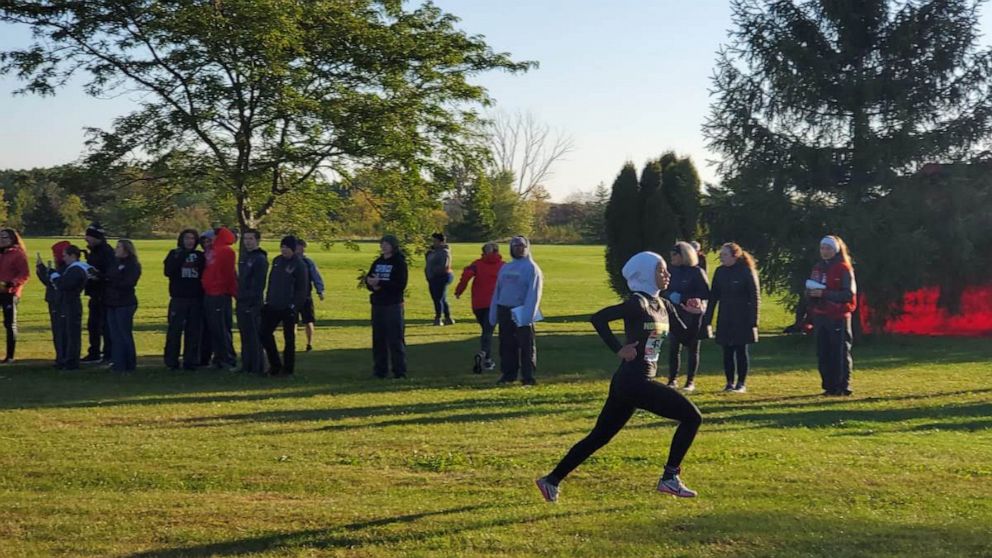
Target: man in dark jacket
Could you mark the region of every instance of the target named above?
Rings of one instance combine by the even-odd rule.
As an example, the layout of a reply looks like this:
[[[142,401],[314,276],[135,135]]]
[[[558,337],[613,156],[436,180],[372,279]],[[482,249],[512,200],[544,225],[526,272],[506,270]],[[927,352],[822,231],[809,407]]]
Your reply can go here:
[[[288,376],[294,374],[295,358],[295,331],[298,312],[305,302],[309,292],[309,275],[306,265],[296,253],[297,241],[293,235],[282,238],[280,246],[280,255],[273,260],[269,277],[266,301],[262,314],[261,338],[270,366],[269,373],[274,376]],[[281,363],[273,332],[280,323],[283,327],[283,333],[285,344]]]
[[[265,370],[261,337],[262,309],[269,263],[266,252],[259,248],[260,234],[256,229],[249,229],[243,232],[242,241],[243,253],[238,266],[238,289],[236,311],[241,342],[242,372],[257,374],[263,374]]]
[[[179,236],[176,248],[170,251],[164,261],[164,274],[169,280],[169,288],[170,300],[168,312],[168,326],[164,357],[165,365],[172,370],[177,370],[180,365],[179,359],[180,345],[183,347],[182,367],[187,370],[195,369],[199,362],[199,346],[202,323],[203,292],[201,280],[205,262],[204,254],[197,249],[199,235],[195,229],[186,229]]]
[[[106,275],[111,268],[117,266],[114,251],[106,242],[106,232],[99,223],[94,222],[85,231],[85,240],[89,250],[86,258],[93,277],[85,285],[85,294],[89,297],[87,327],[89,334],[89,349],[83,363],[109,362],[112,352],[108,320],[104,300],[106,288]]]
[[[405,378],[407,373],[405,346],[404,295],[408,280],[408,267],[404,256],[400,250],[398,239],[391,235],[385,235],[380,242],[381,255],[372,264],[365,278],[366,287],[371,291],[370,300],[372,311],[374,375],[384,379],[388,373],[390,360],[392,363],[393,375],[397,378]]]
[[[56,278],[65,271],[66,264],[64,263],[63,254],[64,250],[71,245],[68,241],[58,241],[52,247],[53,259],[46,266],[39,253],[36,265],[36,274],[41,282],[45,285],[45,300],[48,306],[55,353],[55,367],[60,369],[64,367],[65,356],[62,329],[60,294],[52,279],[53,274]]]

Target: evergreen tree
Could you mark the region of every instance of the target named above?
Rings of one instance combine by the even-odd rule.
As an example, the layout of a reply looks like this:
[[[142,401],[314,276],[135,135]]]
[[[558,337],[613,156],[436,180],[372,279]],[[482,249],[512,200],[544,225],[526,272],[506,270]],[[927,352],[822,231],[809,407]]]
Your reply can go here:
[[[689,157],[683,157],[670,161],[667,165],[662,163],[662,182],[665,195],[669,205],[676,218],[676,238],[683,240],[691,240],[696,238],[698,230],[698,220],[701,191],[701,183],[697,170]],[[666,161],[667,153],[661,160]]]
[[[48,188],[42,188],[32,208],[24,214],[24,232],[33,235],[59,235],[63,233],[66,224],[59,210],[58,200],[51,195]]]
[[[511,172],[502,172],[492,177],[494,222],[491,234],[493,239],[501,239],[516,235],[530,235],[533,227],[533,219],[530,204],[520,198],[514,187],[514,178]]]
[[[798,290],[815,256],[816,242],[825,232],[844,236],[855,254],[870,247],[912,260],[922,248],[918,233],[890,214],[910,178],[929,161],[971,161],[983,140],[992,135],[992,52],[978,49],[978,0],[936,0],[915,2],[822,0],[804,1],[734,0],[730,43],[719,54],[714,80],[714,102],[704,130],[711,148],[722,156],[718,170],[723,186],[712,191],[706,210],[712,241],[737,240],[760,259],[765,288]],[[887,309],[912,282],[893,275],[900,271],[866,258],[859,261],[858,278],[877,308]],[[947,273],[927,266],[914,272]],[[898,285],[894,290],[878,290],[889,283]],[[930,211],[925,204],[915,210]]]
[[[641,205],[637,173],[633,163],[628,162],[623,168],[614,181],[610,198],[605,211],[605,225],[607,241],[605,260],[610,286],[617,294],[622,296],[629,292],[625,280],[622,275],[622,267],[630,257],[639,251],[642,245],[641,240],[640,209]]]
[[[471,241],[484,241],[494,237],[493,235],[496,219],[494,208],[494,194],[492,180],[487,176],[481,174],[469,185],[464,211],[464,218],[458,225],[456,229],[456,235],[460,240]]]
[[[663,183],[663,173],[660,160],[647,163],[640,177],[641,245],[641,250],[648,250],[663,255],[667,255],[677,238],[678,224],[678,219],[669,203],[666,184]]]

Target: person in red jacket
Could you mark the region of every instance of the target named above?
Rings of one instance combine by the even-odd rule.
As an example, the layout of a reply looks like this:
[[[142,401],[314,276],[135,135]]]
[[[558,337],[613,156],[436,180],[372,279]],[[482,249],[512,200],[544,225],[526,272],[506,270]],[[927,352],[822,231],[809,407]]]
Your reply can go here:
[[[815,265],[806,286],[808,312],[812,316],[817,347],[818,366],[825,396],[851,396],[850,379],[852,366],[851,347],[853,338],[851,316],[856,307],[857,288],[853,268],[847,247],[840,237],[829,235],[820,240],[819,250],[822,261]]]
[[[237,361],[232,338],[233,318],[232,301],[237,295],[238,287],[236,269],[236,256],[232,246],[236,240],[234,233],[225,227],[218,227],[210,250],[206,252],[206,264],[201,278],[204,292],[204,309],[214,357],[212,365],[216,368],[225,368],[234,372],[237,368]]]
[[[6,355],[0,364],[14,363],[17,335],[17,306],[22,293],[23,286],[30,277],[28,262],[24,244],[17,232],[9,228],[0,229],[0,306],[2,306],[3,324],[6,331]]]
[[[456,298],[460,298],[470,281],[472,281],[471,302],[474,314],[482,330],[480,339],[481,349],[475,356],[473,372],[481,373],[483,369],[490,371],[495,369],[495,363],[491,356],[492,338],[495,327],[489,321],[489,310],[499,272],[504,263],[499,252],[499,245],[495,242],[487,242],[482,249],[482,257],[474,261],[468,266],[464,268],[455,292]]]

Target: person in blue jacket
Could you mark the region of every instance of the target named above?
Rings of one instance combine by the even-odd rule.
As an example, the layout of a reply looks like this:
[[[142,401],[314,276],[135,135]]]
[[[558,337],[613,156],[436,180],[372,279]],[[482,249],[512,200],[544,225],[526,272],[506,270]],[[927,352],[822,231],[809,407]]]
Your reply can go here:
[[[312,351],[312,341],[315,330],[315,307],[313,297],[313,292],[316,291],[317,295],[322,302],[325,298],[325,285],[322,277],[314,261],[305,255],[307,244],[306,239],[298,238],[296,253],[303,261],[307,267],[310,285],[306,300],[303,307],[299,312],[299,323],[304,324],[306,337],[306,352]]]
[[[519,374],[524,385],[536,385],[534,374],[537,362],[534,323],[540,319],[539,307],[543,286],[543,273],[531,257],[529,240],[522,236],[515,236],[509,241],[512,260],[503,266],[498,275],[489,314],[490,324],[499,326],[499,347],[501,376],[498,383],[503,384],[515,382]]]

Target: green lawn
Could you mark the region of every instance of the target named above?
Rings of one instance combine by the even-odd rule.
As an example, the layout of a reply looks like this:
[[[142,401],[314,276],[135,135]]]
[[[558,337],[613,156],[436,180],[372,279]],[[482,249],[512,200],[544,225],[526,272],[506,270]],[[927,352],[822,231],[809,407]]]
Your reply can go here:
[[[425,283],[415,268],[408,305],[409,381],[371,380],[367,295],[355,288],[357,271],[371,263],[373,246],[312,252],[330,285],[328,300],[319,305],[315,352],[299,356],[297,379],[277,380],[215,372],[169,373],[160,365],[167,291],[160,264],[170,242],[139,242],[145,275],[139,287],[138,346],[142,356],[138,373],[123,377],[102,369],[63,374],[48,367],[48,332],[39,282],[29,284],[21,308],[20,363],[0,370],[0,556],[589,556],[992,556],[992,351],[988,339],[880,338],[855,347],[854,398],[821,399],[811,339],[774,336],[788,321],[785,310],[766,299],[761,323],[767,335],[754,349],[749,394],[723,394],[718,347],[705,344],[699,392],[692,397],[704,414],[704,425],[685,462],[684,479],[701,497],[682,501],[653,492],[673,429],[672,423],[642,413],[612,442],[564,481],[559,505],[545,504],[532,484],[593,426],[616,362],[592,331],[585,317],[612,300],[602,270],[602,247],[535,247],[534,254],[546,273],[546,287],[538,342],[540,386],[495,388],[495,374],[470,374],[477,333],[466,298],[453,304],[459,325],[434,329]],[[454,246],[457,268],[476,255],[477,246]],[[51,240],[31,240],[28,253],[46,252]]]

